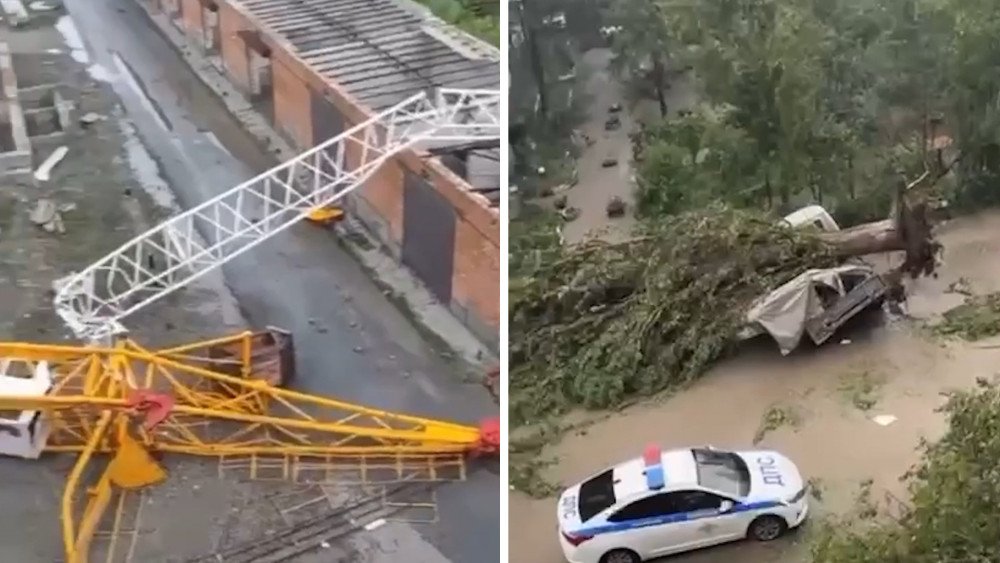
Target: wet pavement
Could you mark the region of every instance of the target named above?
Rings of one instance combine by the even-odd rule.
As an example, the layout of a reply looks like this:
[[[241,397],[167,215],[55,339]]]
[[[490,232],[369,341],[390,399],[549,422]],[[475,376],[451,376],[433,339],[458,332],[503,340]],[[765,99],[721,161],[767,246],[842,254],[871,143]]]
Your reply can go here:
[[[357,263],[326,230],[302,224],[283,233],[223,267],[225,283],[247,321],[254,326],[277,325],[292,331],[296,336],[297,388],[383,408],[474,423],[496,411],[489,397],[479,386],[461,383],[456,369],[428,344],[400,310],[388,300]],[[92,77],[110,80],[151,159],[135,159],[136,172],[155,185],[161,174],[181,207],[191,207],[277,164],[228,114],[222,103],[204,86],[147,19],[140,7],[125,0],[66,0],[67,7],[89,52],[88,64]],[[414,561],[473,561],[487,563],[499,560],[501,483],[492,466],[473,470],[467,482],[444,486],[438,491],[439,524],[414,527],[418,540],[405,544]]]

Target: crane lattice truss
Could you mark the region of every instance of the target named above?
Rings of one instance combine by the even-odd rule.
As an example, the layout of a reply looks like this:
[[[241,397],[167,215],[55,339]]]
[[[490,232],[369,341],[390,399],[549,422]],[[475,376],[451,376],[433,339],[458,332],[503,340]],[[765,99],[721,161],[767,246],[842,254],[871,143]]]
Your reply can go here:
[[[83,563],[114,488],[134,489],[157,483],[167,476],[150,452],[169,452],[218,458],[221,471],[245,471],[252,477],[307,481],[366,482],[463,478],[467,453],[499,451],[499,422],[491,420],[479,428],[384,411],[281,388],[286,358],[270,361],[255,347],[261,335],[249,333],[167,350],[150,351],[124,337],[123,318],[179,289],[363,186],[382,164],[407,147],[500,139],[500,92],[441,89],[432,96],[420,93],[306,152],[171,219],[132,240],[89,267],[56,282],[55,311],[88,348],[0,342],[0,449],[11,456],[36,457],[42,451],[79,453],[62,499],[63,541],[69,563]],[[93,477],[92,462],[102,453],[114,454],[106,469]],[[13,365],[23,374],[10,376]]]
[[[358,482],[435,481],[464,478],[464,460],[469,453],[497,451],[498,435],[485,435],[479,428],[374,409],[277,387],[254,371],[260,364],[261,353],[254,349],[256,334],[249,333],[153,352],[122,338],[114,348],[74,347],[0,342],[0,368],[4,374],[46,373],[52,380],[47,393],[0,394],[0,412],[37,412],[32,441],[45,440],[45,451],[80,453],[62,498],[63,539],[69,563],[85,563],[93,535],[111,498],[113,489],[136,489],[162,481],[167,475],[150,454],[158,451],[217,458],[221,469],[243,468],[251,477],[286,479],[299,482]],[[88,468],[100,453],[114,454],[106,469],[87,483]],[[235,354],[219,356],[218,349],[236,350]]]
[[[336,202],[363,185],[387,160],[406,148],[424,143],[469,142],[500,139],[500,93],[496,91],[441,89],[433,96],[420,93],[298,156],[171,219],[132,240],[84,270],[56,282],[55,311],[78,337],[89,342],[109,342],[112,335],[125,333],[121,319],[179,289],[307,217],[313,211]]]

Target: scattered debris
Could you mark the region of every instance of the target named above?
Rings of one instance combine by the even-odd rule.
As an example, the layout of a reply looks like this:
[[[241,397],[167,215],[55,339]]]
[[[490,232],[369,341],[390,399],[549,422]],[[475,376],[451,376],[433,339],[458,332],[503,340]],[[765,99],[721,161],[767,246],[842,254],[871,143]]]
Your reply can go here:
[[[753,439],[753,444],[757,445],[771,432],[780,428],[785,427],[798,428],[801,424],[802,418],[798,410],[791,406],[787,405],[773,405],[764,414]]]
[[[575,207],[570,206],[562,210],[560,214],[564,220],[568,222],[574,220],[578,218],[580,214],[580,209]]]
[[[50,180],[51,170],[68,154],[68,148],[64,145],[56,149],[42,164],[36,171],[34,175],[35,179],[42,182]]]
[[[810,477],[807,481],[807,486],[811,497],[818,502],[822,502],[824,490],[824,483],[822,479],[817,477]]]
[[[58,8],[58,6],[41,0],[37,0],[32,2],[28,6],[30,10],[39,12],[52,11]]]
[[[63,203],[58,205],[58,211],[61,213],[68,213],[77,210],[77,204],[73,202]]]
[[[35,206],[30,213],[29,218],[33,224],[41,227],[47,232],[52,233],[57,232],[61,234],[65,232],[65,229],[62,218],[54,201],[47,198],[42,198],[37,201]]]
[[[960,277],[959,279],[949,284],[944,293],[951,293],[960,294],[970,298],[973,294],[971,288],[971,284],[968,279],[964,277]]]
[[[898,420],[896,416],[889,414],[879,415],[872,417],[873,422],[883,427],[888,426],[892,424]]]
[[[877,404],[880,397],[880,390],[887,380],[883,374],[864,368],[853,370],[841,376],[839,383],[839,390],[854,407],[862,411],[869,411]]]
[[[99,114],[95,112],[89,112],[79,117],[79,121],[83,126],[87,126],[97,122],[107,120],[106,116]]]
[[[612,196],[610,199],[606,207],[607,216],[611,218],[620,217],[624,215],[627,207],[625,202],[620,196]]]
[[[941,322],[934,326],[933,330],[936,334],[944,336],[956,336],[968,341],[974,341],[1000,335],[1000,293],[993,293],[988,295],[967,297],[964,303],[944,313]]]

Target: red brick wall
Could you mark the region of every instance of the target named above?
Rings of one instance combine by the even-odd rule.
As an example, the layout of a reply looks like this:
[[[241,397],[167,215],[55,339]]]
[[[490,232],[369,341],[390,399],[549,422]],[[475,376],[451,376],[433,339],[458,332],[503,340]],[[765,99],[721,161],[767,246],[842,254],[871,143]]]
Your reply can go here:
[[[312,134],[310,108],[311,97],[308,86],[294,74],[288,64],[288,56],[273,50],[271,57],[275,124],[279,130],[286,135],[299,147],[312,147]]]
[[[500,320],[500,236],[499,215],[482,196],[470,192],[468,184],[435,159],[423,158],[414,151],[405,151],[384,165],[354,196],[363,203],[365,213],[375,215],[380,225],[377,233],[397,256],[402,242],[405,170],[427,178],[436,191],[455,207],[456,215],[454,270],[452,274],[452,303],[447,304],[465,324],[486,340],[497,345]],[[268,40],[272,50],[271,56],[275,127],[302,149],[312,147],[311,90],[324,95],[345,118],[345,129],[370,118],[371,110],[363,106],[338,85],[323,79],[292,54],[293,48],[279,40]],[[249,69],[246,48],[235,32],[253,25],[253,18],[225,2],[220,2],[219,18],[223,58],[231,79],[239,86],[247,90]],[[346,156],[348,163],[357,163],[359,156],[358,147],[349,147]]]
[[[199,38],[202,27],[202,5],[200,0],[180,0],[180,4],[184,29],[188,36],[192,38]]]
[[[236,33],[240,31],[251,29],[250,23],[228,3],[219,2],[219,9],[220,50],[224,65],[231,79],[237,86],[246,91],[250,89],[249,70],[249,58],[245,42]]]

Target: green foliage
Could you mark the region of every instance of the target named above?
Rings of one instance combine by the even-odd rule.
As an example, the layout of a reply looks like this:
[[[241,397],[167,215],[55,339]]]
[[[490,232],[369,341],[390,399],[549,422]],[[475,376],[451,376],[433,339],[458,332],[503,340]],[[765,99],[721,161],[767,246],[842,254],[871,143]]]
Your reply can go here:
[[[814,563],[892,563],[987,562],[996,561],[1000,552],[1000,521],[997,517],[997,507],[1000,502],[1000,476],[996,460],[1000,458],[1000,389],[994,384],[980,381],[980,389],[952,393],[943,409],[948,418],[948,431],[938,443],[923,445],[922,461],[908,474],[912,508],[898,521],[845,519],[823,527],[812,549]]]
[[[949,336],[956,336],[969,341],[973,341],[1000,335],[1000,293],[993,293],[988,295],[968,297],[963,304],[948,311],[944,314],[941,322],[934,327],[934,332],[940,335]]]
[[[983,0],[780,0],[729,0],[712,2],[658,1],[661,23],[644,23],[643,32],[626,35],[628,48],[619,52],[634,65],[648,59],[648,45],[670,45],[673,62],[693,65],[708,105],[731,108],[721,126],[740,133],[747,141],[739,150],[756,166],[741,171],[723,187],[713,173],[691,164],[672,139],[647,142],[640,174],[639,198],[657,213],[674,213],[718,198],[735,205],[758,204],[785,209],[805,198],[828,206],[850,223],[875,219],[873,211],[886,212],[893,177],[905,172],[912,178],[925,171],[931,158],[923,143],[942,133],[955,138],[954,153],[962,155],[956,199],[959,208],[1000,202],[1000,42],[1000,3]],[[647,36],[660,25],[667,25],[659,44]],[[903,166],[892,155],[901,150],[912,153]],[[724,153],[734,148],[723,144],[716,151]]]
[[[607,24],[618,29],[612,38],[612,47],[614,54],[612,69],[626,82],[630,90],[642,92],[650,88],[661,103],[661,112],[666,113],[664,92],[668,86],[666,72],[667,56],[673,51],[676,44],[658,5],[650,0],[619,0],[612,3],[606,14]]]
[[[723,201],[740,206],[752,203],[761,186],[760,164],[754,157],[756,150],[754,143],[743,131],[727,124],[725,112],[701,107],[698,112],[662,123],[646,132],[644,142],[648,144],[643,153],[644,160],[639,167],[636,203],[641,214],[650,217],[673,214],[702,207],[713,201]]]
[[[601,408],[614,407],[635,394],[647,395],[680,386],[700,375],[711,363],[730,349],[753,300],[808,268],[825,267],[837,261],[815,233],[791,230],[778,225],[771,216],[719,207],[679,215],[668,222],[643,224],[629,241],[613,244],[593,241],[511,269],[509,308],[510,330],[510,412],[513,425],[539,420],[574,407]]]
[[[461,0],[416,0],[426,6],[439,18],[449,24],[454,26],[499,48],[500,44],[499,9],[494,13],[482,13],[478,10],[472,9],[471,5]]]

